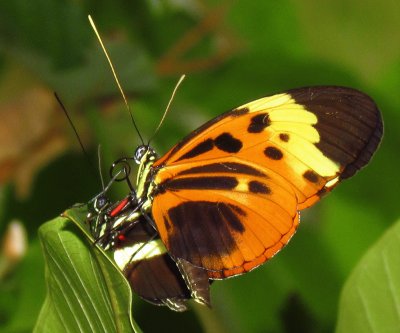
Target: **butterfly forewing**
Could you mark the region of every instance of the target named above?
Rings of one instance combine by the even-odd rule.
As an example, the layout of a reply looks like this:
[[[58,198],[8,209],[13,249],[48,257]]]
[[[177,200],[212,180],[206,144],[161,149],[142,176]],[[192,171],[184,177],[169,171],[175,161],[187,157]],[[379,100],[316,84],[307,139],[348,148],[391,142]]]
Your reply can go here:
[[[340,180],[351,176],[368,162],[379,144],[382,133],[382,124],[379,112],[373,101],[366,95],[353,89],[338,87],[315,87],[294,90],[281,94],[256,100],[226,113],[205,124],[174,147],[153,165],[152,213],[161,237],[171,255],[175,258],[182,258],[195,265],[209,270],[210,277],[221,278],[245,272],[264,262],[285,245],[293,234],[298,224],[298,211],[315,203],[325,193],[333,189]]]
[[[270,257],[290,239],[298,223],[297,212],[297,204],[293,190],[283,178],[272,171],[260,170],[245,164],[230,161],[230,157],[219,161],[203,165],[195,161],[190,167],[186,164],[184,169],[176,175],[162,181],[158,176],[155,182],[160,182],[152,210],[156,221],[163,220],[163,224],[157,226],[161,235],[169,235],[164,240],[168,249],[173,253],[197,266],[203,267],[216,272],[213,277],[223,277],[231,272],[242,273],[253,268],[256,260],[263,262]]]

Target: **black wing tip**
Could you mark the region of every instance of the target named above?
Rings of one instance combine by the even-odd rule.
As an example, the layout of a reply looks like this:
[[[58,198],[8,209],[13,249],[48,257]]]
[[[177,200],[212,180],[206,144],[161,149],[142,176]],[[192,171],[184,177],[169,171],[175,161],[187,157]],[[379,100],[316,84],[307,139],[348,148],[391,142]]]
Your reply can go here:
[[[349,99],[353,103],[359,103],[358,106],[363,108],[373,113],[379,113],[378,107],[372,98],[367,94],[357,89],[349,87],[344,86],[326,85],[327,86],[322,85],[318,86],[314,86],[292,89],[285,92],[288,94],[290,94],[295,101],[300,104],[306,104],[312,102],[313,100],[320,99],[326,97],[332,100]]]
[[[366,144],[360,152],[355,160],[347,165],[340,176],[341,180],[351,177],[359,170],[368,164],[378,147],[382,139],[383,133],[383,122],[380,110],[373,99],[368,95],[358,89],[342,86],[328,85],[326,86],[314,86],[288,90],[287,93],[291,95],[296,102],[312,109],[315,102],[324,101],[320,103],[326,104],[331,102],[336,103],[339,101],[347,101],[347,110],[353,109],[355,114],[360,118],[364,118],[370,128],[370,132],[366,137]]]
[[[377,115],[376,126],[371,135],[367,144],[356,160],[352,163],[346,166],[341,175],[340,174],[340,179],[345,179],[350,177],[354,175],[358,171],[368,164],[377,150],[381,143],[383,136],[384,131],[383,122],[381,115],[378,109]]]
[[[372,100],[367,94],[358,89],[352,87],[336,85],[317,85],[313,86],[309,86],[291,89],[287,90],[286,93],[290,94],[295,96],[299,94],[301,95],[312,94],[324,94],[326,93],[331,94],[335,93],[339,95],[347,94],[348,95],[354,95],[365,96]]]

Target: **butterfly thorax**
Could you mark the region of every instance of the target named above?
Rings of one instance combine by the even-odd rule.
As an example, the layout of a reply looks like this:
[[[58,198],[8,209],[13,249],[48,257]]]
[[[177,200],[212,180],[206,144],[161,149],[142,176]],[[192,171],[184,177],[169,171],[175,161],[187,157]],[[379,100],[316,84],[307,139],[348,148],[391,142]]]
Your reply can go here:
[[[137,174],[136,189],[136,193],[138,201],[142,203],[142,210],[146,210],[150,208],[152,199],[150,195],[152,191],[153,185],[152,178],[153,180],[153,170],[152,166],[158,157],[154,149],[147,145],[141,145],[136,149],[134,157],[135,162],[139,165],[139,169]]]

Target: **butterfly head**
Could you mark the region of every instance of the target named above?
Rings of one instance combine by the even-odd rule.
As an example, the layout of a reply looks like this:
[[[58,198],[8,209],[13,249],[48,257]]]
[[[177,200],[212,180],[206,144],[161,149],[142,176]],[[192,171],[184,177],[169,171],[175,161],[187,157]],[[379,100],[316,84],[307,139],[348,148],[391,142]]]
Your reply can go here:
[[[153,148],[152,148],[148,145],[139,145],[134,154],[134,161],[139,165],[147,162],[148,161],[153,161],[156,159],[157,155]]]
[[[104,222],[103,221],[104,214],[110,204],[109,200],[104,193],[97,196],[91,201],[88,204],[88,212],[86,218],[87,223],[88,223],[92,233],[96,237],[98,237],[100,230],[101,226]]]
[[[109,199],[103,194],[97,197],[96,198],[93,203],[93,208],[95,212],[100,213],[106,208],[107,208],[110,203]]]

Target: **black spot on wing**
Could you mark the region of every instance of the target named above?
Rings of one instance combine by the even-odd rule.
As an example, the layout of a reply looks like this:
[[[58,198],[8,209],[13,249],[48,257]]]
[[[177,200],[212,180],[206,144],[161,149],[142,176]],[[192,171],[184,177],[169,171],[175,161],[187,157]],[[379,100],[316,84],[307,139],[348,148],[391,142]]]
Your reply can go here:
[[[256,194],[269,194],[271,193],[271,189],[266,185],[265,184],[258,181],[250,181],[248,185],[249,187],[249,191]]]
[[[239,152],[243,145],[241,141],[235,138],[230,134],[228,133],[224,133],[220,135],[214,140],[214,142],[216,147],[220,150],[230,153],[235,153]]]
[[[240,108],[232,110],[232,116],[236,117],[239,116],[246,114],[249,112],[249,108],[245,107],[244,108]]]
[[[175,146],[170,152],[168,156],[168,158],[172,158],[176,153],[178,153],[181,148],[195,137],[198,136],[206,130],[208,129],[217,123],[222,121],[226,118],[233,118],[249,112],[249,108],[241,108],[239,109],[234,109],[223,113],[215,118],[212,119],[193,131],[176,145]],[[179,160],[183,159],[182,156]]]
[[[192,158],[198,156],[207,152],[213,149],[214,145],[214,143],[212,139],[207,139],[196,146],[189,151],[178,159],[181,160],[189,158]]]
[[[244,226],[242,222],[243,216],[237,213],[236,206],[230,204],[205,201],[188,201],[180,204],[168,210],[168,216],[176,231],[169,235],[168,242],[170,251],[175,256],[187,260],[193,264],[201,267],[203,264],[202,259],[206,258],[210,260],[220,261],[222,256],[228,255],[237,249],[236,241],[232,235],[233,231],[240,232],[244,231]]]
[[[307,180],[312,183],[318,183],[320,178],[318,174],[311,170],[307,170],[303,175],[303,177]]]
[[[285,133],[281,133],[279,136],[280,140],[284,142],[288,142],[290,137],[289,134]]]
[[[383,126],[380,112],[372,99],[364,93],[350,88],[330,86],[315,87],[296,89],[288,92],[297,103],[302,105],[308,110],[317,116],[318,121],[315,127],[318,131],[320,136],[320,142],[316,144],[317,148],[321,150],[325,156],[345,167],[341,175],[341,179],[347,178],[351,176],[368,163],[380,143],[383,132]]]
[[[183,171],[177,174],[178,175],[198,174],[203,173],[226,173],[243,174],[250,175],[267,177],[266,174],[248,165],[239,163],[231,162],[227,162],[223,163],[213,163],[191,168]]]
[[[179,160],[182,160],[199,156],[210,151],[215,147],[222,151],[229,153],[235,153],[239,152],[243,145],[239,139],[234,138],[231,134],[227,133],[223,133],[214,139],[214,140],[210,138],[204,141],[197,145],[189,151],[179,158]]]
[[[283,155],[282,151],[277,148],[276,148],[272,146],[268,146],[264,151],[265,156],[266,156],[271,159],[275,160],[279,160],[282,159]]]
[[[264,131],[264,129],[270,125],[270,122],[269,117],[267,113],[262,113],[264,114],[259,114],[251,118],[251,121],[247,129],[249,133],[259,133],[263,131]]]
[[[222,176],[215,176],[211,177],[195,177],[179,178],[175,178],[169,179],[158,185],[158,190],[162,192],[168,190],[175,191],[185,189],[196,189],[219,190],[233,190],[238,184],[238,180],[234,177]]]

